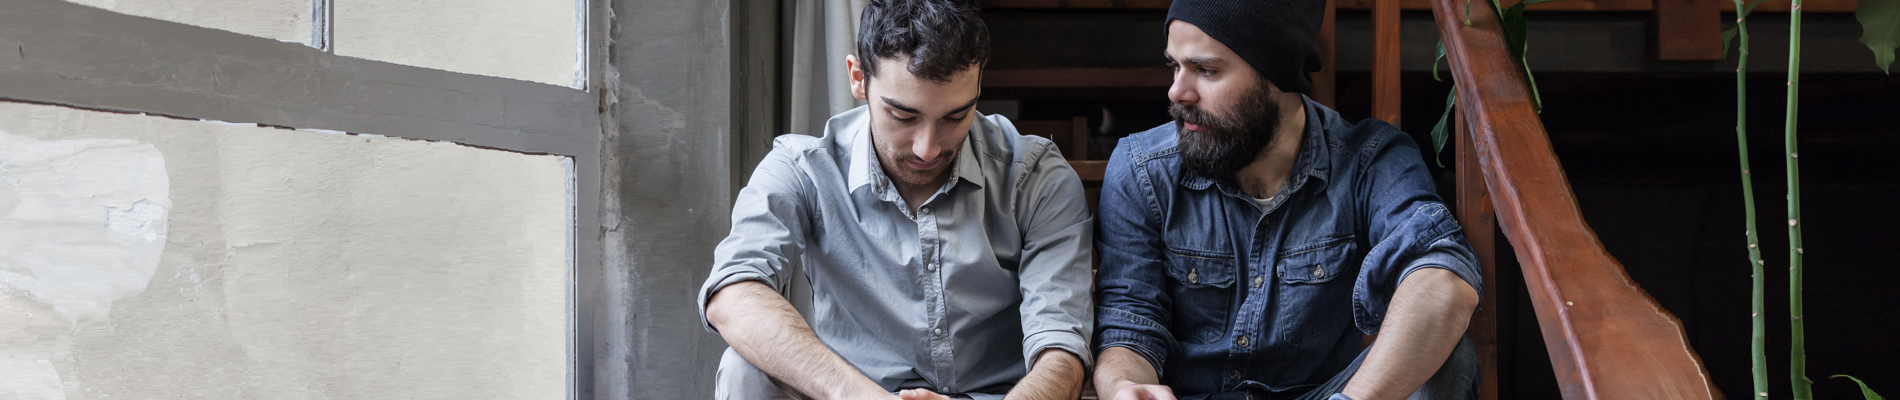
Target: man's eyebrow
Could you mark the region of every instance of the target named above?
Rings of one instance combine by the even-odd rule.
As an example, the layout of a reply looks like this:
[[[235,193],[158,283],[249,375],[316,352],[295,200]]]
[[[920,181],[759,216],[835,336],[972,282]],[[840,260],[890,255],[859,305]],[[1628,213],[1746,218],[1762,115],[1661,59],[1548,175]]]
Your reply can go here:
[[[972,98],[969,102],[962,106],[952,110],[945,114],[954,114],[959,113],[972,108],[978,103],[979,98]]]
[[[905,105],[887,97],[880,96],[880,99],[884,101],[888,106],[913,114],[923,114],[915,108]],[[947,114],[955,114],[973,108],[978,102],[979,98],[972,98],[969,102],[961,106],[946,113]]]
[[[888,106],[899,109],[899,110],[914,114],[921,114],[920,111],[913,107],[909,107],[887,97],[881,96],[880,97]]]
[[[1181,61],[1181,63],[1199,65],[1217,65],[1222,63],[1226,60],[1216,57],[1190,57]]]

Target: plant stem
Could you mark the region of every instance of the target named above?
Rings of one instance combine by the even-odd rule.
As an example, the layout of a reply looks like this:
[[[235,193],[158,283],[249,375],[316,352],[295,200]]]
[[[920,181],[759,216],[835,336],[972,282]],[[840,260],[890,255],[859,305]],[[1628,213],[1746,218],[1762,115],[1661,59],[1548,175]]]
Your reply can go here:
[[[1791,370],[1791,382],[1795,400],[1812,400],[1812,382],[1805,377],[1805,342],[1803,314],[1803,283],[1802,246],[1799,205],[1800,201],[1798,155],[1796,136],[1800,60],[1802,0],[1792,0],[1790,40],[1785,138],[1788,198],[1788,213],[1790,254]]]
[[[1754,386],[1752,397],[1758,400],[1766,400],[1768,388],[1765,348],[1765,273],[1759,247],[1755,205],[1746,126],[1746,67],[1748,59],[1748,36],[1745,22],[1747,10],[1742,0],[1734,0],[1737,12],[1736,29],[1739,39],[1738,66],[1736,70],[1737,98],[1737,114],[1736,129],[1739,150],[1742,184],[1744,196],[1747,248],[1752,274],[1753,289],[1752,293],[1751,370]]]

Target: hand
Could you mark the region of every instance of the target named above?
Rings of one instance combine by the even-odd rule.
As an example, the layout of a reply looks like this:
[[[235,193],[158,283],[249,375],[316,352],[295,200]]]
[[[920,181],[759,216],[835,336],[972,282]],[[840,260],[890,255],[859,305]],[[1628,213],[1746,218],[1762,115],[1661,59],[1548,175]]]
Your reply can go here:
[[[901,400],[950,400],[950,398],[944,395],[938,394],[926,389],[909,389],[898,392]]]
[[[1169,386],[1161,385],[1138,384],[1125,380],[1116,382],[1114,392],[1106,399],[1113,400],[1176,400]]]

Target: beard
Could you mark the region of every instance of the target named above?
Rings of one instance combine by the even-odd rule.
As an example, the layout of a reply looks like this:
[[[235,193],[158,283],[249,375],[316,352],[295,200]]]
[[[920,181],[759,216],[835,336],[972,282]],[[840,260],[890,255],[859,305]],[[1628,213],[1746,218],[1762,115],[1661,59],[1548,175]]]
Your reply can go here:
[[[873,140],[877,155],[886,175],[891,179],[906,186],[924,186],[940,184],[956,161],[956,151],[947,149],[933,159],[946,160],[933,169],[927,170],[918,170],[910,166],[909,161],[921,161],[921,157],[916,156],[913,152],[903,149],[892,148],[883,141],[878,140],[873,134]]]
[[[1252,163],[1261,154],[1261,150],[1273,144],[1278,136],[1276,129],[1280,122],[1278,101],[1269,96],[1267,86],[1262,79],[1262,83],[1242,94],[1236,103],[1223,115],[1217,115],[1199,107],[1175,103],[1170,105],[1169,113],[1175,120],[1179,136],[1179,150],[1183,160],[1184,169],[1199,176],[1219,180],[1232,180],[1239,170]],[[1183,122],[1199,125],[1200,130],[1185,130]]]
[[[907,148],[899,148],[880,138],[876,133],[876,116],[873,114],[871,126],[866,132],[871,135],[875,154],[887,177],[903,186],[925,186],[941,184],[943,179],[950,173],[950,169],[956,162],[957,151],[961,144],[944,149],[935,159],[946,161],[929,170],[921,170],[911,167],[910,162],[923,160]]]

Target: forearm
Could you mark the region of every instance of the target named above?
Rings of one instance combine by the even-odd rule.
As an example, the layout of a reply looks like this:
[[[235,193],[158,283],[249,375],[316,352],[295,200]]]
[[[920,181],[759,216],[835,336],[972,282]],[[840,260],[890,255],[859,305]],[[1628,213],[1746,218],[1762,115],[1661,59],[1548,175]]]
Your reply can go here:
[[[1159,384],[1158,375],[1155,368],[1141,355],[1125,347],[1111,347],[1098,355],[1094,382],[1097,393],[1105,395],[1115,393],[1123,386],[1134,384]]]
[[[824,345],[789,302],[763,283],[748,281],[730,285],[720,290],[708,304],[707,317],[728,344],[749,362],[769,375],[803,393],[825,399],[891,397],[889,393],[866,377],[859,371]]]
[[[1005,400],[1032,400],[1036,399],[1057,400],[1066,400],[1079,398],[1085,373],[1080,359],[1075,355],[1063,350],[1055,349],[1047,349],[1039,352],[1037,358],[1028,374],[1005,396]]]
[[[1411,273],[1397,288],[1377,339],[1356,373],[1342,392],[1355,400],[1403,399],[1415,391],[1443,365],[1466,330],[1471,315],[1478,302],[1478,295],[1475,289],[1451,271],[1439,268],[1424,268]]]

